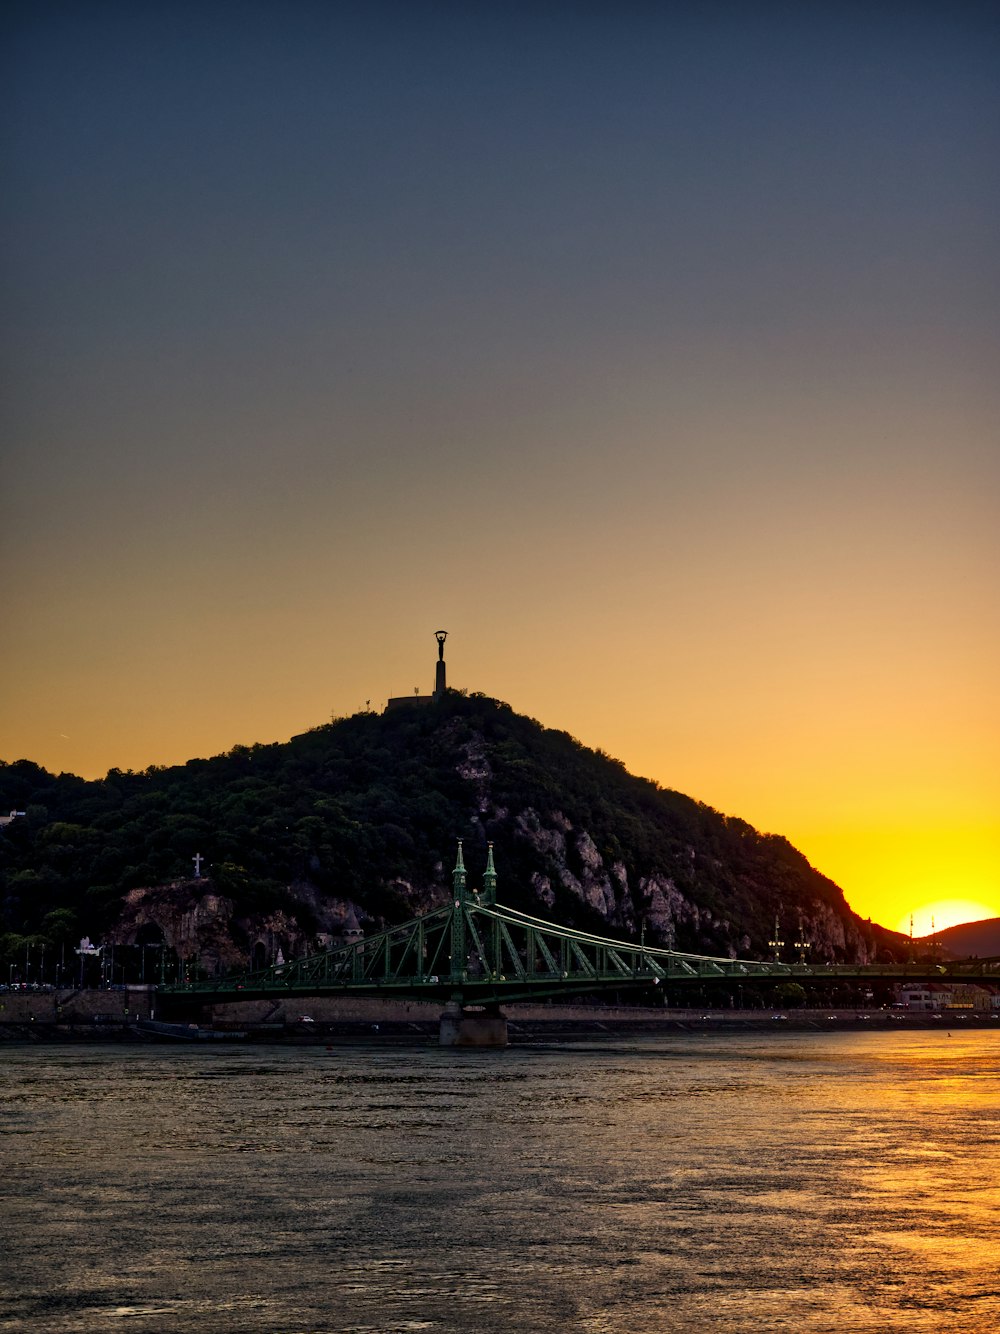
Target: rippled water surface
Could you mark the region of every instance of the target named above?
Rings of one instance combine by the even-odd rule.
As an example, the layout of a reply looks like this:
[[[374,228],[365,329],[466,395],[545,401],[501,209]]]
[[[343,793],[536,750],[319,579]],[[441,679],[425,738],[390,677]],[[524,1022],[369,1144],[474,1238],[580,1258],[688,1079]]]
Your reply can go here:
[[[993,1032],[782,1034],[688,1034],[467,1053],[431,1048],[7,1048],[0,1052],[0,1170],[3,1291],[0,1331],[91,1331],[444,1332],[875,1331],[993,1334],[1000,1326],[1000,1040]]]

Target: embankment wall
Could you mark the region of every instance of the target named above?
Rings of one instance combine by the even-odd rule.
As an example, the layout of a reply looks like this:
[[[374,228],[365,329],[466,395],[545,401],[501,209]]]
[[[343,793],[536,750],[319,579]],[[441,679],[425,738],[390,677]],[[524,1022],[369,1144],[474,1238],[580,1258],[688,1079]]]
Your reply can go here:
[[[504,1004],[512,1038],[552,1035],[679,1028],[715,1031],[858,1028],[915,1028],[988,1027],[1000,1032],[1000,1016],[970,1012],[929,1014],[894,1010],[791,1010],[778,1016],[762,1010],[715,1010],[560,1003]],[[282,1040],[282,1033],[297,1041],[324,1040],[331,1035],[379,1033],[387,1036],[436,1032],[442,1009],[440,1002],[394,999],[338,997],[240,1002],[203,1007],[197,1018],[202,1025],[245,1030],[266,1040]],[[157,1013],[155,991],[145,986],[120,991],[88,990],[0,993],[0,1040],[17,1041],[38,1038],[128,1038],[136,1020],[173,1017],[166,1011]]]

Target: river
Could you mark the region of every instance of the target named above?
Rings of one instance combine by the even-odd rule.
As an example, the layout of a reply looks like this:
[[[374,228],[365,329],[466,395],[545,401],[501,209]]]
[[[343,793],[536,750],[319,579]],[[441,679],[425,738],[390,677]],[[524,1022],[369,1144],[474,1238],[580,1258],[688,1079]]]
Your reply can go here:
[[[1000,1034],[910,1031],[746,1034],[678,1033],[472,1052],[418,1046],[7,1047],[0,1052],[2,1330],[37,1334],[186,1331],[483,1334],[819,1331],[994,1334],[1000,1323]]]

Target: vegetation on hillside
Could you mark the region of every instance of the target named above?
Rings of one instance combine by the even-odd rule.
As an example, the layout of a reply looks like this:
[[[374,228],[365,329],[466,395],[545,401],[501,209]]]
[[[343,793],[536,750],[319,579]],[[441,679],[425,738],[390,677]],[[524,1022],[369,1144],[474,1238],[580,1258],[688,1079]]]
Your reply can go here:
[[[485,697],[449,692],[442,702],[379,714],[359,713],[278,744],[236,747],[225,755],[137,773],[112,770],[100,781],[49,773],[27,759],[0,765],[0,809],[26,812],[0,831],[1,952],[9,956],[27,942],[54,947],[98,935],[115,920],[128,890],[190,877],[194,854],[203,854],[211,884],[246,911],[284,910],[302,920],[325,897],[351,902],[370,926],[400,920],[446,897],[456,837],[463,837],[472,880],[481,869],[487,840],[495,841],[503,902],[567,923],[624,936],[656,922],[649,909],[650,883],[660,883],[693,911],[678,911],[671,944],[713,951],[765,953],[775,915],[841,921],[849,932],[872,932],[850,913],[837,886],[813,868],[787,841],[625,771],[620,763]],[[605,898],[585,890],[599,883],[612,886]]]

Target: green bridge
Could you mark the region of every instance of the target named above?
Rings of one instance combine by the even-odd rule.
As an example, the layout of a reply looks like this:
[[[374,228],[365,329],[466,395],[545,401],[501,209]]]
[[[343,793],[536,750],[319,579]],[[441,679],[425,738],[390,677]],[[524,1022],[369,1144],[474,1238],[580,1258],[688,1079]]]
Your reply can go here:
[[[498,903],[491,843],[481,891],[469,890],[460,841],[454,873],[452,903],[355,943],[241,975],[161,986],[158,995],[209,1004],[248,1000],[352,995],[440,1000],[444,1006],[440,1038],[444,1045],[502,1045],[507,1039],[501,1004],[634,988],[672,987],[678,984],[792,980],[806,983],[821,981],[1000,981],[1000,961],[860,965],[803,963],[711,957],[613,940],[549,923]]]

